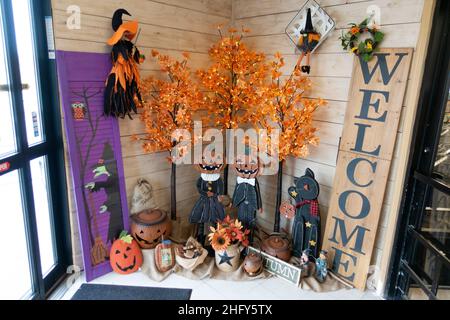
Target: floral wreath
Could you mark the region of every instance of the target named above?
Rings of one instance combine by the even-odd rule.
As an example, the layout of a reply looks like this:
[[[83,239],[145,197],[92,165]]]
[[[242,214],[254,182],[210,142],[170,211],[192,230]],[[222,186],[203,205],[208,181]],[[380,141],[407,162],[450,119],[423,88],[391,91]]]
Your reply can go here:
[[[368,26],[370,19],[371,18],[367,18],[358,25],[353,23],[349,24],[351,26],[349,30],[339,38],[341,40],[343,49],[348,50],[352,52],[358,56],[362,57],[364,61],[369,62],[373,57],[373,55],[380,43],[384,38],[384,33],[379,30],[375,24],[372,28]],[[368,33],[372,36],[363,41],[359,41],[359,37],[364,33]]]

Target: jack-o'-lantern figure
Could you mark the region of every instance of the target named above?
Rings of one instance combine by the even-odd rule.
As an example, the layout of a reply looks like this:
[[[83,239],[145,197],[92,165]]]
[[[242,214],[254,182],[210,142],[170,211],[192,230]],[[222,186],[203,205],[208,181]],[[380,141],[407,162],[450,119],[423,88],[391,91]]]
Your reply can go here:
[[[167,238],[170,236],[172,229],[171,220],[165,211],[158,209],[148,209],[131,216],[131,231],[132,235],[136,240],[141,248],[146,249],[151,249],[156,247],[161,241],[162,237]]]
[[[250,245],[253,242],[254,230],[256,226],[256,212],[262,210],[262,203],[258,181],[256,177],[261,171],[259,159],[254,159],[250,157],[250,151],[247,147],[244,155],[238,156],[235,164],[233,165],[237,175],[237,179],[232,201],[234,207],[238,208],[238,220],[243,223],[244,228],[251,230],[249,237]]]
[[[199,172],[200,170],[201,176],[198,178],[196,186],[200,196],[192,210],[189,219],[190,223],[198,225],[197,230],[197,239],[200,244],[204,245],[205,238],[204,225],[206,223],[214,223],[225,218],[225,213],[224,208],[220,200],[224,192],[224,184],[220,174],[221,170],[224,168],[223,155],[213,152],[211,157],[203,157],[202,163],[194,165]]]
[[[143,262],[143,258],[141,250],[136,242],[131,235],[127,234],[127,231],[122,231],[118,239],[114,241],[111,247],[110,256],[110,262],[112,269],[116,272],[120,274],[129,274],[137,271],[141,267]]]
[[[217,154],[217,156],[214,151],[211,156],[212,157],[202,157],[202,162],[198,164],[195,165],[195,167],[200,173],[205,174],[220,174],[221,171],[224,167],[224,163],[223,158],[221,154]]]
[[[250,158],[248,155],[242,155],[244,156],[237,157],[236,162],[233,166],[236,172],[237,176],[238,176],[245,179],[253,179],[257,177],[260,171],[260,165],[258,160]]]

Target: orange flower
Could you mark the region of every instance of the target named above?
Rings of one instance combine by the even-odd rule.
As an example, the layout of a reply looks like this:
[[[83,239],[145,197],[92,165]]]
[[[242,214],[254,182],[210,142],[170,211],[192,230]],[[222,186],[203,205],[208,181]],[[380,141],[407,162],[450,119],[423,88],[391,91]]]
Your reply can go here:
[[[211,244],[214,250],[218,251],[222,250],[226,250],[227,248],[230,244],[230,240],[225,232],[220,232],[218,233],[214,233],[211,240]]]
[[[360,32],[360,31],[359,27],[355,26],[356,27],[352,27],[350,30],[350,33],[353,35],[355,35]]]

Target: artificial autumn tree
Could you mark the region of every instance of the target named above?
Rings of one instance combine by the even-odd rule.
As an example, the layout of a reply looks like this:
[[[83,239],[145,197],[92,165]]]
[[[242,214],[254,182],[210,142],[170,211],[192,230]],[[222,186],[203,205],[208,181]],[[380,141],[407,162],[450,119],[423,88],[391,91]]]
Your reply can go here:
[[[157,59],[162,72],[167,75],[168,79],[163,80],[152,77],[145,79],[142,84],[142,93],[144,98],[143,109],[140,119],[144,122],[145,128],[145,137],[135,137],[136,140],[143,141],[143,149],[147,152],[161,151],[165,150],[169,152],[168,158],[171,163],[171,219],[176,221],[176,165],[172,156],[172,151],[181,140],[174,140],[172,136],[175,130],[180,129],[192,130],[193,122],[192,118],[194,114],[203,104],[203,97],[197,85],[193,82],[188,64],[189,55],[183,52],[183,59],[180,61],[173,59],[167,55],[163,55],[153,49],[152,56]],[[179,155],[180,154],[182,150],[178,150]]]
[[[318,145],[318,138],[315,134],[317,130],[313,125],[313,113],[318,107],[327,104],[323,99],[308,99],[304,97],[305,92],[311,89],[312,84],[309,78],[302,75],[299,65],[296,65],[292,73],[287,77],[283,77],[281,70],[285,64],[284,59],[278,52],[275,56],[275,60],[270,63],[270,80],[266,87],[261,91],[261,103],[251,114],[253,123],[268,132],[267,138],[270,139],[270,134],[273,129],[278,129],[280,134],[278,142],[278,158],[279,164],[277,180],[277,192],[274,231],[279,233],[280,227],[280,218],[279,209],[281,202],[281,197],[283,165],[287,156],[304,157],[308,155],[308,145]],[[267,143],[271,143],[269,139]]]
[[[238,128],[239,124],[248,122],[248,118],[247,111],[257,106],[260,100],[259,89],[263,84],[267,74],[268,67],[265,63],[265,54],[249,49],[243,41],[244,35],[250,31],[243,28],[239,35],[237,30],[232,28],[228,30],[229,35],[224,37],[219,26],[220,40],[210,48],[209,53],[212,64],[207,70],[199,70],[197,73],[203,86],[212,93],[205,96],[206,108],[209,116],[202,120],[208,122],[213,119],[210,125],[221,128],[222,130]],[[228,165],[224,170],[224,184],[225,194],[228,194]]]

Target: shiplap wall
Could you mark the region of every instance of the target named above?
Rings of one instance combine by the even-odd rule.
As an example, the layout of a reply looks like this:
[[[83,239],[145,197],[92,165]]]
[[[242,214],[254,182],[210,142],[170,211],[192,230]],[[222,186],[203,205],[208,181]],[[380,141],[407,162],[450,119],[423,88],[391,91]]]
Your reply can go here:
[[[319,130],[318,135],[321,141],[319,146],[310,148],[311,154],[305,159],[290,158],[286,161],[283,178],[283,199],[288,199],[287,188],[293,184],[293,177],[303,175],[306,168],[311,168],[315,173],[321,189],[319,198],[322,220],[322,231],[325,223],[334,178],[339,140],[341,135],[351,81],[351,75],[353,63],[353,56],[343,51],[338,38],[343,30],[352,22],[358,23],[363,20],[370,5],[377,5],[381,10],[381,26],[386,35],[382,47],[416,47],[420,26],[424,0],[316,0],[336,21],[336,28],[311,58],[311,79],[313,83],[313,89],[308,96],[316,98],[320,97],[328,100],[328,106],[317,111],[314,117],[315,123]],[[290,73],[298,58],[292,43],[284,32],[285,28],[301,7],[305,1],[301,0],[233,0],[233,20],[236,28],[243,25],[252,30],[247,42],[254,48],[272,56],[277,50],[286,57],[285,74]],[[398,152],[396,152],[393,160],[378,232],[371,264],[380,265],[385,232],[389,215],[393,185],[393,179],[397,164]],[[272,228],[274,219],[274,205],[276,190],[276,176],[259,177],[262,192],[264,211],[259,217],[260,224],[268,228]],[[397,147],[402,136],[403,121],[402,117],[396,140]],[[289,222],[282,218],[282,226],[289,230]],[[415,73],[412,69],[409,78],[414,77]]]
[[[232,16],[232,0],[114,0],[91,1],[87,0],[52,0],[55,39],[57,50],[106,53],[110,52],[110,47],[104,43],[112,35],[111,16],[116,9],[125,7],[140,23],[141,31],[137,45],[148,58],[141,68],[141,75],[157,74],[159,69],[150,53],[151,49],[156,49],[163,53],[176,57],[181,57],[182,52],[189,52],[191,56],[190,66],[194,69],[207,66],[209,60],[207,52],[209,48],[218,38],[216,25],[229,23]],[[143,125],[137,117],[133,120],[119,120],[126,181],[127,195],[129,202],[138,177],[146,178],[152,183],[156,202],[162,208],[169,209],[170,205],[169,179],[170,175],[170,167],[166,152],[144,154],[140,144],[131,141],[131,134],[144,134]],[[178,215],[186,217],[197,198],[195,184],[198,173],[189,166],[179,166],[177,172],[177,201]],[[69,163],[66,164],[70,188],[69,203],[71,212],[72,240],[74,251],[74,263],[82,266],[80,243],[74,203]],[[81,8],[81,30],[69,30],[66,25],[68,17],[67,8],[73,4]]]

